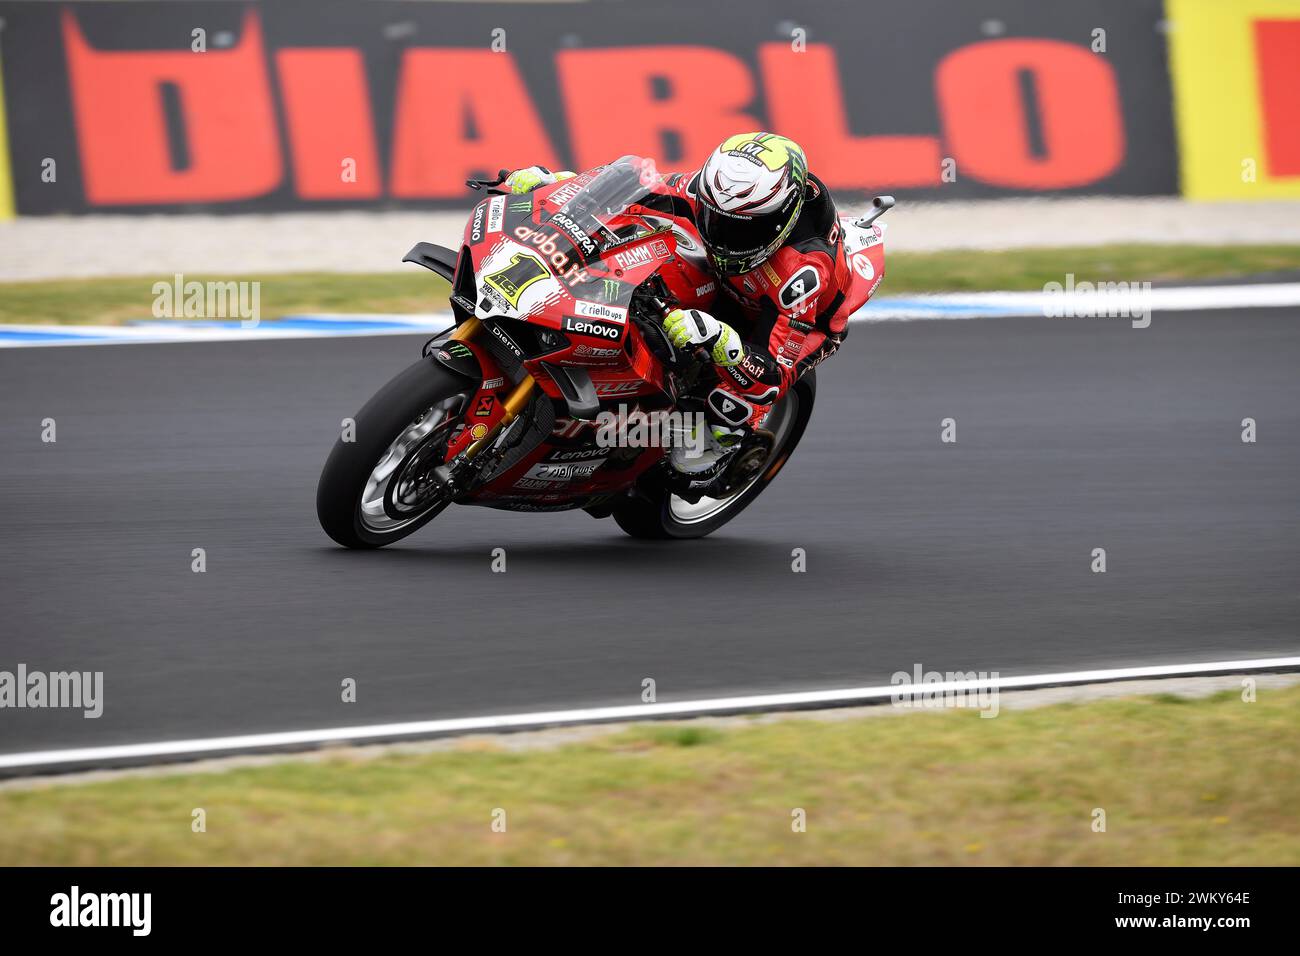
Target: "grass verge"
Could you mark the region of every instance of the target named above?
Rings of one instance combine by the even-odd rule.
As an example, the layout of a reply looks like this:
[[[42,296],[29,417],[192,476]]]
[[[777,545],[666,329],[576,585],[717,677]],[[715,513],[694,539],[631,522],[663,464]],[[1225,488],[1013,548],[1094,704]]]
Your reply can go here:
[[[881,290],[889,294],[947,291],[1035,290],[1052,281],[1064,282],[1065,273],[1074,273],[1078,281],[1148,281],[1219,278],[1300,269],[1300,245],[1231,246],[1113,245],[1096,247],[894,254],[888,257],[888,276]],[[266,318],[308,312],[412,313],[446,308],[447,283],[428,272],[413,266],[410,271],[378,274],[318,273],[254,275],[186,275],[186,280],[260,281],[261,315]],[[111,324],[151,317],[154,281],[171,281],[171,276],[140,277],[0,283],[0,323]]]
[[[702,724],[647,725],[555,749],[506,751],[479,740],[449,751],[295,760],[217,772],[172,774],[0,792],[0,864],[845,864],[1300,865],[1300,764],[1295,753],[1300,687],[1260,690],[1258,701],[1245,704],[1235,692],[1198,700],[1164,695],[1007,711],[990,721],[969,710],[829,720],[791,719],[718,728]],[[190,832],[193,809],[205,809],[207,832]],[[792,810],[806,811],[807,832],[792,832]],[[493,812],[505,810],[506,832],[492,832]],[[1096,807],[1106,811],[1106,832],[1092,830]]]

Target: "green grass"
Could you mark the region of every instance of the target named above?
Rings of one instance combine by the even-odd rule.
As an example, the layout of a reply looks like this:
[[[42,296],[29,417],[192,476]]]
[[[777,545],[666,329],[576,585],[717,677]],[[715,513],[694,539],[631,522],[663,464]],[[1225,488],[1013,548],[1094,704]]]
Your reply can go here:
[[[952,291],[1041,289],[1046,282],[1063,282],[1066,273],[1074,273],[1077,281],[1147,281],[1227,277],[1300,268],[1300,246],[1111,245],[1098,247],[988,251],[956,251],[889,255],[883,294]],[[447,283],[414,265],[406,272],[375,274],[186,275],[186,280],[259,280],[263,318],[306,312],[425,312],[446,307]],[[171,275],[145,277],[0,283],[0,323],[111,324],[150,317],[154,295],[151,288],[156,281],[171,281]]]
[[[1192,701],[1156,696],[1002,712],[995,720],[961,710],[835,720],[788,719],[734,726],[648,725],[555,749],[508,751],[491,742],[467,741],[456,750],[362,758],[355,753],[215,772],[125,778],[95,783],[0,791],[0,864],[938,864],[1185,865],[1300,864],[1300,765],[1294,744],[1300,720],[1300,687],[1261,691],[1253,704],[1233,693]],[[206,810],[207,832],[191,833],[192,809]],[[1094,807],[1107,812],[1106,833],[1092,831]],[[793,809],[806,811],[807,832],[792,832]],[[490,827],[497,807],[506,811],[506,833]]]

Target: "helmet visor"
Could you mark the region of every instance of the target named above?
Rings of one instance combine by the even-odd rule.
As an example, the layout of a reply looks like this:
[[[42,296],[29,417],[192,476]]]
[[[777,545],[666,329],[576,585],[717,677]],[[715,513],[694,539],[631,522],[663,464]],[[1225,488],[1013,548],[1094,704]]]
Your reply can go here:
[[[698,206],[696,217],[702,239],[716,268],[728,275],[751,271],[778,249],[785,238],[794,217],[790,208],[784,208],[762,215],[745,217],[725,214],[702,202]]]

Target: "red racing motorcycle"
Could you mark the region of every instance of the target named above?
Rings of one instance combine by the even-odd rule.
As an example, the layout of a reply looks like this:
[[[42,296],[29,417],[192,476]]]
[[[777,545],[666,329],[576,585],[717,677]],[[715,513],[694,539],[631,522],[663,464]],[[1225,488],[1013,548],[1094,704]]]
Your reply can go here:
[[[671,416],[701,415],[716,372],[703,356],[675,349],[660,326],[670,308],[707,307],[717,289],[698,235],[680,200],[660,194],[643,180],[642,161],[630,156],[588,173],[518,196],[495,189],[502,181],[469,183],[489,194],[472,209],[459,251],[419,242],[405,258],[449,280],[453,326],[426,343],[421,359],[390,381],[355,415],[353,432],[337,441],[324,466],[316,495],[320,525],[335,542],[353,548],[379,548],[415,532],[453,503],[532,513],[583,509],[596,518],[612,517],[627,534],[647,538],[704,537],[738,515],[774,479],[797,446],[814,408],[816,375],[810,370],[795,383],[717,472],[697,481],[670,468],[662,424],[679,425]],[[855,281],[847,296],[852,308],[864,304],[883,274],[882,229],[871,222],[894,204],[891,197],[878,197],[865,219],[840,218]]]

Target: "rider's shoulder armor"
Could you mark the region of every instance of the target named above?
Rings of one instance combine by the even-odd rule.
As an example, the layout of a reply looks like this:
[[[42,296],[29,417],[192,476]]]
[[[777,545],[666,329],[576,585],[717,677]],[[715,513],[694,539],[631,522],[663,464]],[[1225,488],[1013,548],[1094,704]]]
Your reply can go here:
[[[840,225],[830,195],[815,177],[810,177],[808,197],[789,241],[754,271],[728,279],[726,287],[743,305],[758,311],[775,311],[798,323],[829,333],[843,332],[848,316],[839,314],[852,279],[844,251]]]

